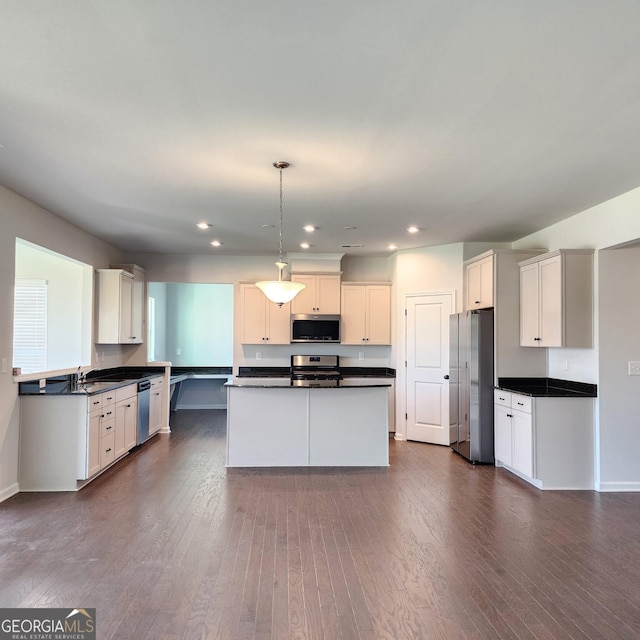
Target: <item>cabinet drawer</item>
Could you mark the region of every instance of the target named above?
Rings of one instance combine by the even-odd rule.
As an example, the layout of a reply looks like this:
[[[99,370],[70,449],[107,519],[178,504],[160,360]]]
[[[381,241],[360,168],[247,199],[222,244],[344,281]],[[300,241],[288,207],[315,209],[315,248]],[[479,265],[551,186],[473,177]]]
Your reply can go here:
[[[532,413],[532,397],[519,394],[513,392],[496,389],[494,391],[494,403],[511,409],[514,409],[528,413]]]
[[[511,408],[511,403],[512,393],[510,392],[498,389],[494,389],[494,400],[495,404]]]
[[[511,408],[531,414],[532,412],[532,396],[526,396],[513,393],[511,401]]]
[[[110,434],[101,438],[100,461],[100,467],[102,468],[111,463],[115,458],[115,433],[110,433]]]
[[[88,396],[88,412],[93,413],[101,410],[102,406],[102,394],[97,395]]]
[[[100,429],[100,434],[103,438],[115,432],[115,414],[112,415],[114,416],[109,419],[105,419],[101,420]]]
[[[116,390],[111,391],[107,392],[101,394],[102,398],[102,406],[103,408],[107,406],[115,404],[116,400]]]

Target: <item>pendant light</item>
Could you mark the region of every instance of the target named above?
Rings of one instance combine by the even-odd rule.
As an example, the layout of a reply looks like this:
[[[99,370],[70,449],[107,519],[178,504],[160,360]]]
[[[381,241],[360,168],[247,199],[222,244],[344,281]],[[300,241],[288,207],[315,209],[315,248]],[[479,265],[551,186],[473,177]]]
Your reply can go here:
[[[281,161],[272,163],[274,167],[280,171],[280,206],[279,229],[279,260],[275,264],[279,269],[278,280],[274,281],[261,281],[256,283],[256,286],[260,288],[270,301],[275,303],[280,307],[284,304],[290,302],[305,286],[303,283],[287,281],[282,279],[282,271],[288,265],[283,259],[283,206],[282,171],[290,166],[288,162]]]

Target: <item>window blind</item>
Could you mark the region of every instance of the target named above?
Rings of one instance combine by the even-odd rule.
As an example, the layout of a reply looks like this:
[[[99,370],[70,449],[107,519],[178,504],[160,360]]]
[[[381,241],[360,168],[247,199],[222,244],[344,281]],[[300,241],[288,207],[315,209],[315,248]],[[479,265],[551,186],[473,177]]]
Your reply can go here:
[[[46,371],[47,367],[47,280],[40,280],[16,279],[14,299],[13,367],[20,367],[23,373]]]

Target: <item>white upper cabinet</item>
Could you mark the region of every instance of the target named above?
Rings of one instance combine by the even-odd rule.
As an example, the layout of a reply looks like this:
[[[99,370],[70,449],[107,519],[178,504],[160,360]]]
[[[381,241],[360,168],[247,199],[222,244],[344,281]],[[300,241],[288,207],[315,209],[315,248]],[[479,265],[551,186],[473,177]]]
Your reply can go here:
[[[464,292],[465,310],[489,308],[494,306],[494,255],[485,255],[473,260],[465,262],[464,269]]]
[[[291,280],[305,284],[305,288],[291,301],[291,314],[340,314],[340,274],[292,274]]]
[[[342,287],[341,318],[341,344],[352,344],[387,345],[391,343],[391,288],[389,284],[370,284],[344,283]]]
[[[241,304],[241,344],[290,344],[290,303],[284,304],[281,308],[269,300],[259,288],[252,284],[240,284]]]
[[[138,344],[143,342],[144,292],[144,270],[132,264],[130,269],[114,268],[110,269],[98,269],[98,329],[96,343],[101,344]]]
[[[593,250],[559,250],[520,262],[520,345],[530,347],[556,347],[585,348],[593,346]]]

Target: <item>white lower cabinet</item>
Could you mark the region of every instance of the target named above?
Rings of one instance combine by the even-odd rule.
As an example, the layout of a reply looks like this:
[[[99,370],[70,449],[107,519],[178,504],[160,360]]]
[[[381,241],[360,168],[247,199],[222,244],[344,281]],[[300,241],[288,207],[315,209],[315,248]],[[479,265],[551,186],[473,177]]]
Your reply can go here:
[[[152,435],[156,433],[161,429],[162,425],[163,388],[163,378],[160,376],[151,380],[149,414],[149,435]]]
[[[115,440],[115,457],[117,458],[123,455],[136,445],[137,425],[137,385],[133,384],[126,387],[123,387],[116,390],[116,398],[115,413],[116,417]]]
[[[496,389],[494,393],[494,450],[496,466],[504,467],[541,489],[594,489],[594,399],[589,397],[534,397],[504,390]]]
[[[526,396],[518,396],[509,392],[495,390],[494,453],[496,464],[501,463],[528,477],[533,477],[533,425],[530,402],[521,402]],[[513,408],[519,402],[523,405],[517,408]]]
[[[133,385],[89,396],[81,395],[21,396],[19,491],[75,491],[129,451],[136,443],[137,409],[137,385]]]

